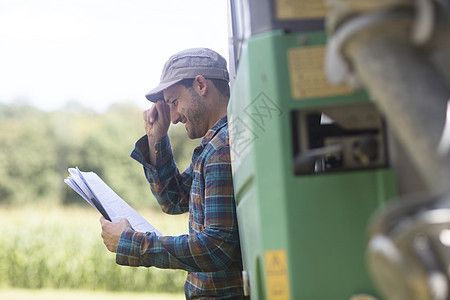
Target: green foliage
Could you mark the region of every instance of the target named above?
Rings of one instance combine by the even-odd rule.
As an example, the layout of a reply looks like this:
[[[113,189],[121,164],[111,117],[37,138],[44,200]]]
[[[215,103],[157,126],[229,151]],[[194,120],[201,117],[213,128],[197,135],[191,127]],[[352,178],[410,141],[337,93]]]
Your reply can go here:
[[[187,272],[179,270],[162,270],[154,268],[138,268],[115,265],[115,255],[107,251],[100,237],[100,227],[97,213],[90,209],[45,209],[29,208],[25,209],[0,210],[0,224],[2,231],[0,238],[0,287],[39,289],[43,288],[60,289],[74,289],[120,291],[149,292],[182,293]],[[180,227],[186,220],[176,219],[174,223],[169,216],[171,226]],[[159,219],[154,215],[152,222]]]
[[[158,207],[150,191],[142,170],[142,166],[129,157],[136,141],[145,133],[142,118],[142,112],[136,107],[128,103],[114,104],[105,114],[99,114],[84,108],[76,103],[71,103],[64,111],[42,112],[29,105],[0,105],[0,204],[21,205],[28,203],[60,203],[64,204],[83,203],[82,199],[65,185],[63,179],[68,176],[67,168],[77,166],[84,171],[94,171],[125,200],[133,206]],[[188,140],[183,126],[172,126],[169,134],[176,159],[181,171],[188,166],[194,147],[200,142]]]
[[[0,287],[19,288],[89,289],[94,290],[156,292],[182,292],[186,275],[185,271],[122,267],[115,264],[115,256],[107,251],[101,241],[98,220],[99,214],[62,181],[68,176],[67,168],[77,166],[84,171],[94,171],[125,200],[137,209],[144,207],[154,209],[159,206],[150,191],[141,165],[129,157],[135,142],[145,133],[141,110],[131,104],[115,104],[105,113],[101,114],[85,109],[76,103],[72,103],[63,111],[44,112],[25,104],[0,106],[0,224],[2,231],[0,238]],[[181,171],[190,163],[193,148],[200,142],[188,140],[183,126],[172,126],[169,132],[171,143]],[[36,207],[58,207],[62,205],[73,208],[75,203],[89,208],[77,213],[72,209],[64,213],[54,212]],[[153,219],[148,220],[167,235],[172,230],[156,225]],[[87,217],[94,217],[93,222],[83,222]],[[164,216],[170,223],[176,216]],[[181,223],[187,229],[187,218]],[[32,209],[20,210],[31,205]]]

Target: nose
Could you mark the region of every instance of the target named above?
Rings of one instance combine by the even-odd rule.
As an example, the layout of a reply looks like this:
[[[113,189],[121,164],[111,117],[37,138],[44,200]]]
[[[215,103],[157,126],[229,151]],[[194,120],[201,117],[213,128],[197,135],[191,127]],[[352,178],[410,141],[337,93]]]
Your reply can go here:
[[[181,119],[181,114],[179,114],[175,106],[171,105],[169,105],[170,107],[170,115],[171,121],[173,124],[177,124]]]

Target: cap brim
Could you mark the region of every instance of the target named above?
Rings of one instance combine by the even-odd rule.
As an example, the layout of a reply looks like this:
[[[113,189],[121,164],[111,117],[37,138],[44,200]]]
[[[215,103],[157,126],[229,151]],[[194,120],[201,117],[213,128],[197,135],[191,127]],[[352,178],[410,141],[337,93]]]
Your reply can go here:
[[[150,101],[155,103],[156,102],[159,100],[164,100],[163,93],[164,90],[173,85],[179,82],[184,79],[177,79],[169,82],[163,83],[161,83],[156,87],[144,95]]]

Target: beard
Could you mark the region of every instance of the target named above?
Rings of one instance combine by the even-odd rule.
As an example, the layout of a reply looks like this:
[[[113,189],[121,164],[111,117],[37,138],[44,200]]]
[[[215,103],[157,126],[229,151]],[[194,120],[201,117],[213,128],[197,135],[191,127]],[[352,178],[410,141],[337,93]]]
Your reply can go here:
[[[190,139],[196,139],[204,136],[208,130],[207,115],[207,109],[205,104],[202,100],[200,96],[195,92],[193,88],[189,88],[189,92],[192,100],[191,103],[192,104],[187,110],[185,114],[186,120],[185,128]]]

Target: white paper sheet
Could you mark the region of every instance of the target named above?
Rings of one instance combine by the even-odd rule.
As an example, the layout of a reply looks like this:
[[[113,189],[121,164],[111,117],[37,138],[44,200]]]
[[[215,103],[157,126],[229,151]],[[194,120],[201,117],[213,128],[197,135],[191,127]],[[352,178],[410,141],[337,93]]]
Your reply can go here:
[[[129,205],[122,199],[94,172],[82,172],[77,168],[69,168],[70,177],[63,181],[67,184],[79,194],[89,203],[98,210],[91,199],[94,198],[102,205],[112,222],[116,222],[123,218],[127,218],[134,230],[141,232],[154,232],[159,236],[163,235],[155,228]]]

